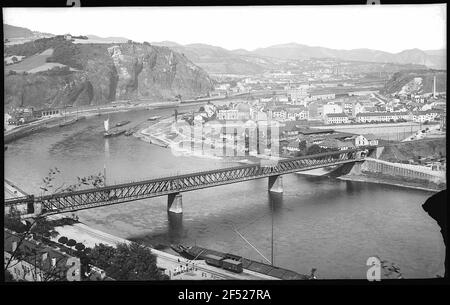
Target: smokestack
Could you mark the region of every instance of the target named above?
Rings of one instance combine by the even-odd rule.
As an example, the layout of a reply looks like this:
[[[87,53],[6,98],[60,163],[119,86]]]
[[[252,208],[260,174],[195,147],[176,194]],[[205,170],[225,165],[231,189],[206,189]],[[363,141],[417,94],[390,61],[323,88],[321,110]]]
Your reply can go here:
[[[435,99],[436,95],[436,76],[434,76],[433,87],[433,96]]]

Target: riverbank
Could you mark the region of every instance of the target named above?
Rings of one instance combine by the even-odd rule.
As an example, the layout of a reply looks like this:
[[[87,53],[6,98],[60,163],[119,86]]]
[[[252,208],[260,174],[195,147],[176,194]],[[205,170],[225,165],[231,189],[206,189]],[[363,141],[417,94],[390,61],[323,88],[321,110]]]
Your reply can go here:
[[[347,181],[359,182],[379,184],[386,185],[391,185],[400,187],[405,188],[414,189],[432,192],[438,192],[443,189],[431,188],[423,187],[423,182],[413,182],[401,181],[393,179],[389,179],[385,177],[383,178],[379,178],[362,175],[345,175],[337,178],[340,180]]]
[[[4,138],[5,144],[12,142],[26,136],[57,127],[65,120],[69,120],[83,117],[88,118],[88,117],[99,116],[114,113],[120,113],[143,109],[151,110],[156,109],[160,109],[176,107],[180,103],[166,102],[159,102],[157,103],[122,104],[102,106],[104,107],[94,107],[90,106],[86,109],[79,109],[55,116],[40,119],[29,124],[11,128],[4,132]]]
[[[206,264],[205,260],[190,260],[178,255],[175,255],[146,246],[156,257],[156,263],[158,267],[164,269],[165,273],[169,276],[171,280],[224,280],[228,279],[237,280],[279,280],[276,278],[248,270],[244,270],[244,273],[236,274],[223,269],[214,267]],[[131,241],[93,228],[83,223],[79,222],[71,225],[58,226],[54,229],[60,234],[52,239],[55,243],[62,236],[72,239],[82,243],[86,246],[92,248],[101,243],[115,248],[117,244],[122,243],[130,244]],[[59,219],[61,216],[54,216],[49,216],[53,219]]]

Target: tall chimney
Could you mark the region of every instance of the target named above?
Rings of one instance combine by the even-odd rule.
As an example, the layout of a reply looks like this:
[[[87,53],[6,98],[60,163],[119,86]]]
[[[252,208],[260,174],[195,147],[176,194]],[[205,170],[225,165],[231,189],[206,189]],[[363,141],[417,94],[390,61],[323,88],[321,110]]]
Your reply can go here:
[[[433,87],[433,96],[435,99],[436,95],[436,76],[434,76]]]

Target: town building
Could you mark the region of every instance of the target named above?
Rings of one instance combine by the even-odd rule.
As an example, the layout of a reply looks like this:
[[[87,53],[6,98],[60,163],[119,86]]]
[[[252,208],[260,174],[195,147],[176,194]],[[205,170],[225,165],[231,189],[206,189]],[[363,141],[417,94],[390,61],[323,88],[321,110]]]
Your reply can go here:
[[[238,110],[236,109],[219,109],[217,113],[217,119],[220,120],[237,120],[238,118]]]
[[[20,235],[12,231],[4,228],[4,255],[6,259],[10,259],[13,261],[8,265],[8,270],[14,279],[25,281],[46,281],[67,280],[67,272],[71,265],[66,264],[68,260],[77,261],[80,266],[80,260],[66,253],[29,238],[25,239]],[[13,256],[18,248],[22,254],[15,259]],[[73,280],[80,280],[80,272],[77,276],[73,277]]]
[[[378,140],[374,134],[364,134],[363,136],[367,139],[368,143],[368,145],[373,146],[379,145],[378,144]]]
[[[287,113],[285,109],[280,107],[278,107],[276,108],[271,110],[272,116],[273,119],[282,121],[287,119]]]
[[[292,121],[299,120],[308,120],[309,118],[309,112],[307,108],[303,106],[299,105],[295,105],[295,106],[288,107],[286,110],[287,119]]]
[[[349,117],[344,113],[330,113],[325,115],[325,121],[324,119],[325,124],[346,124],[350,122],[349,119]]]
[[[352,139],[355,146],[355,147],[364,146],[374,146],[378,145],[378,139],[372,134],[359,134],[361,135],[356,135],[351,138]]]
[[[288,90],[288,94],[291,99],[291,101],[300,101],[307,97],[308,96],[308,92],[309,86],[307,85],[301,85],[297,88]]]
[[[412,113],[412,120],[415,122],[422,123],[432,121],[439,117],[445,112],[439,109],[428,109],[430,110],[422,111],[417,111]]]
[[[329,103],[323,105],[322,116],[324,117],[328,114],[333,114],[342,113],[343,111],[342,107],[339,105],[333,102],[329,102]]]
[[[356,116],[356,122],[359,123],[385,122],[395,122],[401,119],[402,120],[411,120],[411,116],[410,113],[406,112],[365,112],[363,113],[358,113]]]
[[[62,110],[60,109],[48,108],[46,108],[39,111],[39,115],[42,117],[49,117],[62,114]]]
[[[341,141],[337,139],[327,139],[317,144],[322,148],[329,149],[346,150],[355,148],[354,144],[352,142],[348,141]]]

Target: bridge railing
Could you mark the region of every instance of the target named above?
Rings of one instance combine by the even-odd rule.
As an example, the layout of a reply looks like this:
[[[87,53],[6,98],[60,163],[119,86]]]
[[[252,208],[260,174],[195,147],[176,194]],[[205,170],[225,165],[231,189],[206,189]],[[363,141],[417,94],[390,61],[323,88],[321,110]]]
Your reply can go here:
[[[135,182],[126,183],[68,192],[64,192],[41,196],[34,198],[34,202],[41,203],[45,210],[64,210],[89,205],[110,204],[135,200],[168,194],[179,191],[186,191],[237,182],[277,175],[285,174],[312,168],[316,168],[336,164],[340,164],[361,159],[360,152],[365,149],[359,148],[354,149],[323,153],[273,161],[273,164],[263,165],[256,164],[250,165],[244,165],[220,169],[203,171],[180,175],[176,175],[160,178],[156,178]],[[9,205],[29,202],[32,197],[22,197],[4,202]]]

